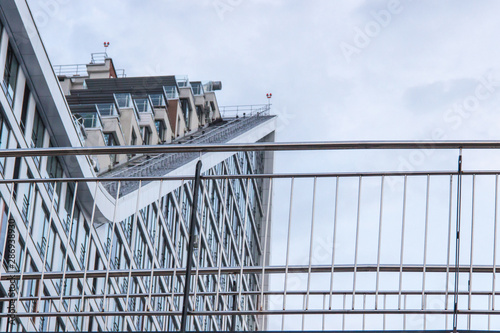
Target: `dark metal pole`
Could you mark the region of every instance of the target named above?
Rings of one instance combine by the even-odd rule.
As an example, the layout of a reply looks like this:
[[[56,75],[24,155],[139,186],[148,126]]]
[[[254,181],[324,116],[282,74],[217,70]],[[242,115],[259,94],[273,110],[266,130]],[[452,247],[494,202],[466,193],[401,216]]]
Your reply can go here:
[[[236,314],[237,313],[233,314],[231,322],[231,327],[230,331],[235,332],[236,330],[236,322],[237,318]],[[233,311],[235,311],[237,310],[237,306],[238,300],[237,294],[236,293],[233,297]],[[233,281],[232,285],[232,289],[235,293],[237,290],[237,285],[236,281]]]
[[[180,331],[182,333],[186,333],[187,318],[189,303],[190,285],[191,273],[193,262],[193,252],[195,240],[196,228],[196,220],[198,200],[200,184],[200,180],[202,163],[201,160],[197,162],[195,174],[195,179],[193,189],[193,198],[190,221],[189,238],[186,269],[185,282],[183,304]]]
[[[460,248],[460,236],[461,214],[462,174],[462,150],[460,150],[458,162],[458,170],[457,193],[457,209],[456,232],[456,242],[455,265],[455,273],[454,296],[454,301],[453,324],[453,332],[457,333],[458,319],[458,306],[459,272]]]

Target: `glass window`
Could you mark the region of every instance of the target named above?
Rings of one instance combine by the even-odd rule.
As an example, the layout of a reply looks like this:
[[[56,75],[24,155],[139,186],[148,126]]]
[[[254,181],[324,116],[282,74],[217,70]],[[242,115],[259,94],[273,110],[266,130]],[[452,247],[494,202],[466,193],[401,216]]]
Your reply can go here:
[[[190,117],[190,108],[189,103],[187,99],[181,99],[181,107],[187,127],[189,127],[190,120],[189,115]]]
[[[20,125],[22,133],[25,134],[26,125],[27,119],[28,107],[30,95],[30,90],[27,83],[26,83],[25,87],[23,101],[21,116],[20,121]]]
[[[108,146],[117,146],[116,141],[113,133],[103,133],[104,137],[105,145]]]
[[[141,134],[143,141],[143,145],[147,145],[151,144],[150,139],[151,141],[151,131],[148,126],[143,126],[141,127],[140,128]]]
[[[80,211],[75,201],[75,188],[74,183],[68,183],[66,191],[65,210],[67,215],[66,218],[66,226],[65,230],[67,234],[71,230],[71,236],[70,240],[72,249],[75,249],[76,239],[77,235],[78,225]],[[73,215],[73,220],[71,220],[71,215]]]
[[[75,113],[74,116],[78,123],[83,125],[86,128],[102,128],[102,124],[98,112],[82,112],[80,113]]]
[[[16,58],[10,45],[9,44],[7,55],[3,83],[3,88],[9,102],[12,106],[16,85],[17,81],[17,77],[19,66],[19,64]]]
[[[155,124],[159,139],[162,141],[164,140],[164,125],[162,121],[161,120],[157,120],[156,119]]]
[[[141,98],[139,99],[135,99],[134,101],[136,105],[137,110],[140,112],[153,112],[151,105],[148,98]]]
[[[43,203],[42,205],[42,210],[37,211],[37,215],[35,219],[36,223],[33,223],[31,230],[32,237],[34,238],[37,249],[39,253],[43,258],[48,241],[49,227],[49,214],[47,209]],[[38,196],[37,196],[37,201],[42,199]]]
[[[103,133],[104,137],[105,145],[108,146],[117,146],[118,144],[113,133]],[[111,163],[114,165],[117,161],[116,156],[115,154],[110,154]]]
[[[149,96],[154,107],[159,107],[164,106],[166,105],[164,95],[162,94],[152,94]]]
[[[117,94],[114,94],[114,95],[116,102],[120,108],[127,108],[132,107],[132,99],[130,94],[126,93],[121,93]]]
[[[134,130],[133,129],[132,134],[131,145],[136,145],[137,143],[137,136]]]
[[[31,147],[34,148],[42,148],[43,146],[43,142],[45,130],[45,127],[39,115],[37,110],[35,110],[34,120],[33,124],[32,139]],[[35,164],[36,164],[39,169],[40,166],[40,157],[34,157]]]
[[[57,156],[48,156],[47,160],[46,171],[50,178],[63,178],[63,169],[61,164]],[[56,196],[54,199],[54,207],[58,207],[59,200],[61,191],[61,187],[62,183],[58,181],[55,185],[55,190]],[[50,194],[53,194],[54,190],[54,183],[48,183],[48,189]],[[52,143],[50,146],[53,147]]]
[[[177,99],[179,98],[179,94],[178,91],[177,86],[165,86],[164,89],[165,93],[167,97],[167,99]]]
[[[1,112],[0,113],[0,149],[7,149],[8,145],[10,130],[5,119],[4,118]],[[1,157],[0,160],[0,172],[4,172],[5,165],[6,159],[5,157]]]
[[[32,148],[42,148],[43,146],[43,142],[45,127],[38,113],[38,111],[35,112],[34,120],[32,136]]]
[[[116,107],[114,103],[106,103],[104,104],[96,104],[96,108],[97,108],[101,116],[118,116],[118,113]]]
[[[204,93],[203,88],[201,83],[199,82],[193,83],[192,81],[191,85],[193,92],[194,95],[203,95]]]

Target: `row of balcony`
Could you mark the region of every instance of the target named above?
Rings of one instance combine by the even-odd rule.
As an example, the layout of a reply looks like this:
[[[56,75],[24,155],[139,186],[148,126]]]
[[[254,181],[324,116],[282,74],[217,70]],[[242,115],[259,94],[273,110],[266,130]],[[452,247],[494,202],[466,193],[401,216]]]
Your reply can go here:
[[[168,99],[169,100],[179,99],[179,93],[176,86],[171,86],[169,87],[164,87],[164,94],[152,94],[144,98],[133,98],[131,94],[127,93],[120,93],[114,94],[115,103],[105,103],[95,104],[96,108],[94,112],[78,112],[77,121],[86,128],[102,128],[102,121],[101,117],[120,117],[120,109],[125,108],[133,108],[138,119],[140,119],[140,113],[147,113],[154,114],[154,108],[166,108]]]

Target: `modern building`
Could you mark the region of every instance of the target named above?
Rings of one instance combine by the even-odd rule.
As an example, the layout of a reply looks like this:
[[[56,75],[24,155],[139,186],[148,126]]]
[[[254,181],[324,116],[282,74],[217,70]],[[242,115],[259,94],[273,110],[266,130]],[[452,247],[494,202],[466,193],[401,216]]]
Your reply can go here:
[[[0,158],[0,171],[4,180],[33,179],[30,183],[5,182],[0,185],[0,207],[2,211],[0,245],[4,260],[0,276],[13,275],[14,280],[1,280],[0,305],[3,313],[11,313],[15,321],[12,326],[6,316],[0,317],[0,331],[97,331],[178,330],[181,316],[171,316],[165,311],[181,311],[185,276],[175,272],[186,268],[189,220],[193,199],[193,180],[129,181],[125,178],[155,177],[193,175],[196,163],[202,161],[204,175],[232,175],[273,172],[272,152],[221,153],[122,154],[87,156],[55,156]],[[223,87],[218,81],[201,82],[178,76],[126,77],[106,54],[94,54],[89,65],[72,67],[51,65],[25,0],[1,0],[0,5],[0,74],[2,90],[0,94],[0,149],[75,147],[203,144],[210,143],[248,143],[274,141],[275,117],[269,114],[269,106],[244,110],[232,117],[223,115],[215,93]],[[269,236],[270,223],[263,223],[270,201],[267,180],[214,179],[202,181],[197,218],[199,229],[194,253],[195,267],[235,267],[260,264]],[[263,283],[258,275],[217,274],[211,277],[194,274],[193,278],[199,290],[221,293],[217,296],[192,295],[189,308],[194,310],[258,309],[257,297],[249,295],[238,298],[223,293],[241,290],[258,290]],[[256,316],[190,316],[188,330],[251,330],[263,327],[264,323]],[[62,178],[87,178],[93,181],[50,181]],[[148,311],[165,315],[146,315]]]

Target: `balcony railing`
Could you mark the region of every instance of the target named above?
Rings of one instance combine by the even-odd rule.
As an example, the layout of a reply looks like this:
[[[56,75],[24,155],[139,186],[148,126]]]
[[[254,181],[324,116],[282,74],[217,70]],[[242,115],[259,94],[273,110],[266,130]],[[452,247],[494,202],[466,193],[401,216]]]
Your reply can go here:
[[[129,108],[133,109],[136,120],[139,122],[140,116],[139,112],[137,108],[131,95],[132,94],[126,93],[118,93],[113,95],[115,99],[117,107],[120,108]]]
[[[87,68],[87,64],[72,64],[68,65],[54,65],[53,68],[56,75],[61,76],[88,76]]]
[[[179,92],[177,86],[165,86],[163,87],[166,97],[167,95],[167,99],[179,99]]]
[[[91,64],[100,64],[105,63],[105,60],[110,58],[109,57],[106,52],[98,52],[96,53],[92,53],[91,56]]]
[[[270,104],[261,104],[259,105],[246,105],[224,106],[220,106],[219,109],[222,117],[224,118],[247,117],[257,115],[268,115],[270,110]]]
[[[165,97],[163,94],[154,94],[149,96],[154,107],[164,107],[166,106],[166,102]]]
[[[192,153],[275,152],[278,158],[295,154],[295,163],[286,167],[300,168],[300,172],[215,175],[207,172],[199,177],[199,188],[193,185],[195,174],[155,177],[129,177],[50,179],[51,182],[86,184],[141,182],[134,195],[158,203],[162,202],[162,187],[181,188],[188,202],[198,202],[199,206],[186,205],[195,213],[192,221],[197,226],[196,251],[193,256],[192,283],[187,295],[193,306],[187,314],[194,328],[201,330],[204,322],[210,322],[210,329],[221,330],[239,326],[243,330],[402,330],[460,331],[497,329],[500,316],[498,308],[499,294],[496,274],[500,273],[498,216],[499,208],[499,167],[492,158],[500,147],[497,141],[466,141],[418,142],[386,141],[382,142],[338,142],[170,145],[160,146],[0,150],[0,156],[10,158],[34,156],[104,154]],[[150,270],[136,268],[131,262],[127,268],[118,269],[115,258],[106,250],[107,238],[96,240],[105,267],[97,270],[90,266],[85,269],[0,274],[0,280],[43,281],[59,281],[63,276],[86,284],[82,294],[74,290],[67,295],[51,295],[19,296],[19,301],[52,301],[56,307],[60,299],[70,302],[83,301],[88,305],[72,312],[63,308],[49,312],[26,309],[15,314],[16,318],[61,317],[77,318],[89,316],[116,317],[140,316],[146,320],[161,317],[177,328],[182,314],[183,289],[187,268],[181,257],[187,258],[188,213],[184,221],[181,203],[175,201],[174,235],[166,225],[165,216],[160,213],[154,235],[169,232],[166,248],[175,266],[162,268],[153,262]],[[439,159],[447,168],[435,167],[412,171],[380,171],[365,162],[386,158],[388,162],[401,160],[404,153],[432,157],[432,163]],[[135,232],[147,232],[138,207],[127,207],[140,200],[113,200],[105,193],[100,193],[112,206],[112,212],[132,210],[131,229]],[[315,158],[333,169],[343,165],[348,169],[323,172],[305,170],[298,161],[307,161],[306,157]],[[159,244],[156,237],[146,239],[145,252],[135,252],[135,260],[147,267],[149,253],[155,254]],[[44,179],[1,179],[0,186],[15,183],[44,183]],[[104,222],[109,226],[128,228],[126,223],[99,220],[99,229]],[[87,284],[95,280],[104,292],[93,293]],[[216,221],[211,194],[217,197],[219,216]],[[231,161],[236,170],[243,170],[239,156]],[[107,293],[103,283],[111,283],[118,293]],[[104,202],[98,196],[92,203],[98,211]],[[126,311],[113,310],[111,300],[118,302]],[[165,307],[153,307],[158,298],[166,300]],[[147,288],[151,280],[165,289]],[[474,163],[484,166],[480,169],[464,168]],[[243,206],[243,214],[234,213],[235,206]],[[92,194],[78,192],[87,202]],[[128,247],[126,253],[134,259],[134,252]],[[258,195],[250,195],[251,189],[257,189]],[[0,301],[8,302],[11,298],[3,296]],[[0,317],[6,318],[11,314],[3,312]],[[371,166],[360,172],[362,165]],[[197,191],[200,200],[193,200]],[[88,250],[82,245],[81,254]],[[94,303],[103,306],[91,308]]]
[[[117,93],[119,94],[114,94],[115,99],[117,104],[119,108],[129,108],[133,107],[133,102],[131,94],[127,93]]]
[[[94,128],[102,128],[102,124],[100,116],[98,112],[77,112],[79,113],[74,113],[74,116],[76,120],[79,124],[83,125],[85,129]]]
[[[108,116],[119,116],[119,112],[114,103],[108,103],[104,104],[96,104],[96,107],[100,114],[100,115],[105,117]]]
[[[149,99],[150,98],[137,98],[139,99],[134,99],[134,102],[139,113],[153,113],[153,108]]]
[[[196,95],[202,95],[204,94],[203,85],[200,83],[192,83],[191,86],[192,86],[193,94]]]
[[[175,77],[177,84],[178,87],[189,87],[191,86],[190,83],[188,76],[184,75],[176,75]]]

